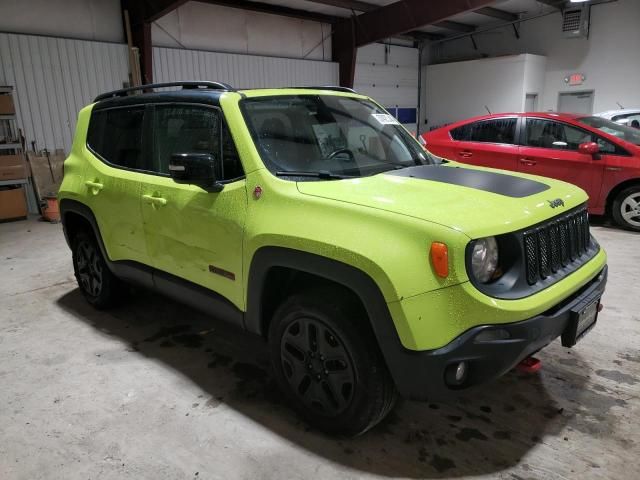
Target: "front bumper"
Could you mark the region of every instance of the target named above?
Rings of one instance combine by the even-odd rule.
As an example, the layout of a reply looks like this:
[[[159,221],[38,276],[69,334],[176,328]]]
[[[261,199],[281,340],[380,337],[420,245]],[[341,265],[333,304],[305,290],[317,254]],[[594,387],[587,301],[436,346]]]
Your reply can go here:
[[[519,322],[502,324],[482,325],[471,328],[442,348],[418,352],[404,349],[402,353],[396,352],[402,358],[396,358],[394,363],[402,368],[393,368],[394,378],[401,395],[407,398],[422,400],[448,397],[457,388],[448,386],[445,380],[445,373],[448,367],[463,361],[467,362],[468,370],[463,388],[490,381],[504,374],[513,368],[521,361],[546,346],[564,333],[570,321],[572,311],[581,305],[603,295],[607,279],[606,265],[592,280],[575,293],[542,314]],[[494,340],[481,340],[477,338],[480,333],[502,330],[508,332],[508,338],[502,339],[507,335],[494,335]]]

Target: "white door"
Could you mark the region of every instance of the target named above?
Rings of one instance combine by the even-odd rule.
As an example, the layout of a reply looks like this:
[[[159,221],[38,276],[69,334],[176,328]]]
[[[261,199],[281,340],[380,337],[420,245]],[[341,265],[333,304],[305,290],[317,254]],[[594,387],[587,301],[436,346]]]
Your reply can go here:
[[[538,109],[538,94],[536,93],[528,93],[527,95],[526,93],[525,103],[525,107],[524,111],[527,112],[536,112]]]
[[[559,94],[558,107],[558,112],[570,113],[593,114],[593,105],[594,91],[584,91],[582,92],[565,92]]]

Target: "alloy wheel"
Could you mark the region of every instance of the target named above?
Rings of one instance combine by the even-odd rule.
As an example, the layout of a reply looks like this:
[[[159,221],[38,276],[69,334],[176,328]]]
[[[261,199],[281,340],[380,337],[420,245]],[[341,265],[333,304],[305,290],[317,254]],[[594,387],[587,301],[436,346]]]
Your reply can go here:
[[[87,293],[94,297],[98,296],[102,290],[103,276],[102,265],[98,251],[94,245],[85,241],[81,241],[78,245],[76,254],[77,270],[81,286]]]
[[[348,408],[351,402],[355,388],[355,375],[352,361],[343,342],[335,332],[323,323],[315,319],[303,317],[295,319],[286,329],[281,340],[281,360],[285,377],[291,388],[305,405],[317,413],[329,416],[336,416]]]
[[[635,227],[640,227],[640,192],[634,192],[629,195],[624,199],[620,205],[620,212],[622,217],[626,222]]]

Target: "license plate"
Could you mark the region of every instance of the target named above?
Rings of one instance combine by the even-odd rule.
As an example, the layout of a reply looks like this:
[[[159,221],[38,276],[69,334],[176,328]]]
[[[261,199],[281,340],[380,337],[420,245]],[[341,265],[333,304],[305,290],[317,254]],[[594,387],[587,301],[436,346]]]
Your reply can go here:
[[[562,336],[562,346],[569,347],[573,346],[587,334],[596,323],[598,314],[598,306],[600,302],[600,298],[597,298],[583,307],[571,312],[571,318]]]

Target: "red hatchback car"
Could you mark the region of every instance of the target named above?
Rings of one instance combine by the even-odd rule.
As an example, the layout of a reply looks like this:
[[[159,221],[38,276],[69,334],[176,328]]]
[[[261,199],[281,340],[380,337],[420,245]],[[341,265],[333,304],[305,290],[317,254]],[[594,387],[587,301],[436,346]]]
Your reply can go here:
[[[619,225],[625,228],[640,231],[640,131],[599,117],[571,114],[541,113],[513,113],[483,116],[455,123],[432,131],[422,135],[426,148],[435,155],[459,162],[545,176],[570,182],[584,189],[589,195],[589,211],[595,215],[610,214]]]

